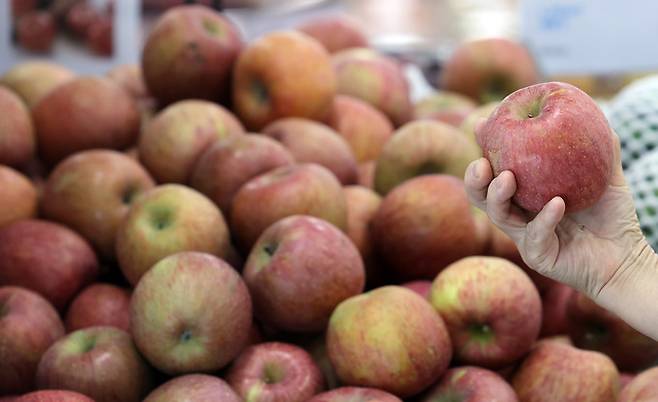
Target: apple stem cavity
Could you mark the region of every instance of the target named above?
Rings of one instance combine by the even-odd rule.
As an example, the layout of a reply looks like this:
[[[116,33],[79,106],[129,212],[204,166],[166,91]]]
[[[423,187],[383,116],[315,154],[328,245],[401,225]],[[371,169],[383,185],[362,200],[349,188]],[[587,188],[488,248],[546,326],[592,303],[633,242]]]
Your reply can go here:
[[[122,199],[123,204],[127,205],[131,204],[136,193],[136,189],[132,187],[129,187],[123,192]]]
[[[223,31],[222,31],[220,26],[214,22],[210,20],[206,19],[204,19],[202,23],[203,27],[208,34],[215,36],[222,36]]]
[[[168,227],[171,219],[171,215],[170,211],[162,209],[156,209],[152,214],[152,220],[153,224],[157,230],[162,230]]]
[[[260,104],[265,104],[269,103],[269,92],[267,87],[262,81],[258,79],[254,79],[252,85],[252,90],[256,98]]]
[[[263,249],[268,256],[272,257],[276,252],[278,248],[278,245],[273,243],[269,243],[271,244],[266,244],[263,248]]]
[[[473,324],[470,328],[470,332],[475,339],[483,343],[487,343],[491,341],[494,337],[494,333],[491,327],[487,324]]]
[[[284,376],[283,372],[277,365],[270,363],[266,363],[263,370],[263,381],[267,384],[275,384],[281,382]]]
[[[186,329],[181,333],[180,338],[181,343],[185,343],[189,342],[192,338],[192,334],[191,330],[187,329]]]

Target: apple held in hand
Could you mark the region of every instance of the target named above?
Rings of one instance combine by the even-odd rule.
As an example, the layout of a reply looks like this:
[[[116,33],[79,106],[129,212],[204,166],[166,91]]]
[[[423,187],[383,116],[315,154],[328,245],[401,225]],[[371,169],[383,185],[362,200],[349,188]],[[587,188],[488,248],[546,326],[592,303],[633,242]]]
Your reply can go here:
[[[615,154],[614,136],[604,115],[593,100],[584,92],[569,84],[557,82],[548,82],[521,89],[506,97],[476,133],[477,140],[493,169],[494,176],[508,169],[515,175],[517,187],[513,200],[515,204],[531,212],[539,212],[543,206],[555,196],[564,198],[567,212],[573,212],[590,207],[599,199],[608,186],[613,170]]]
[[[219,378],[208,375],[198,374],[192,374],[177,377],[163,384],[150,393],[143,402],[161,402],[200,401],[242,402],[241,398],[237,395],[225,381]]]

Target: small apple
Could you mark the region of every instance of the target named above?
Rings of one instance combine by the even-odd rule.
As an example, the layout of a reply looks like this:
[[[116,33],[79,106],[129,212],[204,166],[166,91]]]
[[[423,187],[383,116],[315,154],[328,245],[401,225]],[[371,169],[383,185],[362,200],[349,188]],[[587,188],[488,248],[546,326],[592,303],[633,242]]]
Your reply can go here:
[[[44,96],[57,86],[73,78],[74,74],[72,71],[58,64],[42,60],[36,61],[33,60],[17,64],[6,72],[0,79],[0,83],[13,91],[20,96],[30,109]]]
[[[358,22],[345,15],[334,15],[312,19],[297,27],[298,30],[316,39],[325,47],[328,52],[333,53],[346,49],[357,47],[368,47],[368,40],[365,34],[360,27]]]
[[[85,1],[78,1],[70,7],[66,14],[65,20],[67,28],[72,31],[72,33],[80,37],[85,37],[89,29],[101,16],[100,12],[91,2]]]
[[[517,402],[519,401],[514,390],[501,376],[490,370],[472,366],[453,367],[446,372],[439,382],[426,393],[419,401],[424,402],[493,402]]]
[[[414,106],[414,119],[430,119],[446,123],[456,127],[459,127],[469,115],[475,111],[477,105],[473,100],[468,97],[458,93],[447,91],[437,91],[429,95],[417,102]]]
[[[219,378],[208,375],[200,374],[190,374],[177,377],[163,384],[150,393],[143,402],[168,402],[195,401],[242,402],[241,398],[237,395],[225,381]]]
[[[387,392],[378,389],[359,387],[351,387],[347,386],[338,388],[319,394],[308,400],[308,402],[402,402],[402,400],[395,396]]]
[[[110,284],[95,283],[82,290],[71,303],[66,314],[65,321],[67,331],[72,332],[80,329],[97,326],[110,326],[118,328],[130,333],[130,291]]]
[[[33,158],[35,149],[35,135],[29,110],[20,98],[10,90],[0,86],[0,108],[3,112],[3,117],[0,121],[0,164],[18,167],[24,166],[29,160]]]
[[[45,53],[51,50],[56,33],[56,24],[52,14],[46,11],[33,11],[21,16],[18,20],[16,28],[16,33],[19,44],[24,48],[32,52]]]
[[[97,55],[110,57],[113,53],[113,15],[101,15],[94,23],[89,26],[86,35],[86,43],[88,48]]]
[[[653,367],[637,374],[627,385],[623,387],[619,395],[618,402],[650,402],[658,399],[658,367]]]
[[[33,183],[27,177],[15,170],[9,167],[0,165],[0,228],[1,228],[19,220],[33,218],[37,215],[38,203],[37,196],[37,191]]]

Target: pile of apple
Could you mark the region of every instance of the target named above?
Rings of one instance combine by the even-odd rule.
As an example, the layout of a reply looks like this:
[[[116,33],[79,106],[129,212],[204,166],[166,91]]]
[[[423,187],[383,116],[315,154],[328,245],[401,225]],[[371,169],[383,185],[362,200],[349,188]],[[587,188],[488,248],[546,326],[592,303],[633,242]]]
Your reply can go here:
[[[612,402],[619,399],[621,384],[658,360],[658,344],[570,288],[534,274],[524,266],[514,243],[468,202],[462,180],[467,164],[481,155],[473,133],[476,120],[492,111],[490,102],[539,80],[533,61],[521,46],[501,39],[467,43],[445,64],[440,85],[447,90],[413,105],[401,64],[371,48],[355,24],[341,17],[312,21],[295,31],[273,32],[245,45],[238,30],[222,15],[201,6],[181,6],[164,13],[146,41],[141,68],[122,66],[103,77],[83,77],[50,63],[30,62],[11,69],[0,79],[0,278],[0,401],[189,401],[252,402],[537,401]],[[655,386],[656,372],[649,370],[625,387],[620,400],[630,401],[639,389]]]

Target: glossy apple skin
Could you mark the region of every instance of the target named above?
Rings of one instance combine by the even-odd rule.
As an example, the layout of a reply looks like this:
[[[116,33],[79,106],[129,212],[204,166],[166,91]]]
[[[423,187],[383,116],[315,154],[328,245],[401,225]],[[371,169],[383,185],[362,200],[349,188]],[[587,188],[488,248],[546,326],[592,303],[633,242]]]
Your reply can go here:
[[[221,257],[227,257],[230,247],[229,232],[221,212],[209,199],[196,191],[178,184],[169,184],[156,187],[145,193],[135,202],[117,230],[116,253],[120,267],[124,275],[133,286],[137,284],[142,275],[161,259],[176,252],[189,251],[205,252]]]
[[[71,332],[81,329],[96,326],[112,326],[130,333],[130,291],[126,289],[113,285],[101,283],[95,283],[82,290],[71,303],[66,314],[65,321],[67,332]]]
[[[159,183],[187,183],[198,160],[206,149],[218,140],[241,134],[245,131],[240,122],[227,110],[220,106],[207,101],[197,100],[186,100],[172,104],[157,114],[146,126],[139,140],[138,149],[140,162],[144,165]]]
[[[3,285],[0,289],[0,342],[3,346],[0,350],[0,391],[2,395],[26,392],[34,388],[34,379],[39,361],[43,353],[49,348],[51,344],[64,335],[64,328],[57,312],[49,302],[37,293],[24,288]]]
[[[95,402],[94,400],[82,394],[73,391],[57,390],[43,390],[39,391],[36,391],[26,394],[14,401],[16,402]]]
[[[344,15],[337,15],[312,19],[300,25],[297,29],[312,37],[321,43],[326,48],[328,52],[333,53],[346,49],[357,47],[368,47],[368,40],[363,30],[359,27],[358,22]]]
[[[340,183],[328,169],[316,164],[298,164],[278,168],[249,180],[240,189],[234,198],[230,221],[233,235],[243,251],[248,252],[265,229],[277,221],[290,215],[304,214],[323,219],[344,230],[347,223],[347,207]]]
[[[216,142],[205,151],[197,162],[190,180],[191,186],[206,195],[218,205],[224,214],[229,215],[233,199],[240,188],[244,184],[253,178],[276,168],[294,164],[294,158],[286,148],[278,142],[265,136],[259,135],[240,135]]]
[[[267,34],[251,43],[240,55],[234,69],[233,88],[233,104],[238,115],[250,131],[258,131],[270,122],[282,117],[301,117],[320,120],[328,115],[336,90],[336,77],[331,65],[330,56],[319,42],[305,34],[295,31],[280,31]]]
[[[190,374],[177,377],[163,384],[151,392],[143,402],[165,402],[196,401],[203,401],[242,402],[242,400],[228,384],[222,379],[208,375],[200,374]]]
[[[562,343],[549,341],[539,343],[525,359],[515,374],[511,382],[521,402],[552,402],[556,401],[571,402],[616,402],[619,391],[619,374],[613,362],[606,356],[598,352],[584,351]]]
[[[446,323],[452,340],[456,359],[466,364],[496,369],[510,365],[526,354],[536,341],[540,331],[542,306],[539,294],[533,283],[519,267],[512,263],[503,259],[492,257],[468,257],[451,264],[439,273],[433,282],[429,298],[430,302]]]
[[[467,402],[486,402],[490,401],[503,402],[517,402],[519,401],[512,387],[499,375],[492,371],[483,368],[472,366],[453,367],[446,372],[439,382],[427,392],[420,401],[423,402],[440,402],[444,401]]]
[[[621,371],[637,371],[642,370],[654,364],[658,358],[658,342],[640,333],[624,322],[621,318],[599,306],[582,293],[573,292],[567,302],[566,311],[568,323],[568,334],[578,348],[598,351],[607,355],[612,359]]]
[[[129,334],[122,330],[112,327],[97,326],[76,331],[71,333],[55,342],[43,355],[38,367],[36,378],[37,386],[41,389],[66,389],[76,391],[88,396],[99,402],[139,402],[150,391],[152,382],[152,373],[150,368],[138,352]]]
[[[130,147],[136,140],[140,130],[140,116],[136,103],[123,89],[109,79],[100,77],[82,77],[69,80],[56,87],[39,101],[32,110],[32,114],[37,136],[39,155],[48,165],[53,165],[68,156],[79,151],[96,148],[123,149]]]
[[[3,112],[3,118],[0,122],[0,164],[18,167],[25,165],[33,156],[35,151],[35,137],[34,130],[29,110],[20,98],[15,93],[10,90],[0,86],[0,108]]]
[[[307,402],[403,402],[398,397],[382,390],[372,388],[356,387],[344,386],[316,395]]]
[[[389,270],[403,280],[432,279],[447,265],[464,257],[476,254],[479,248],[476,225],[472,212],[472,207],[468,202],[462,181],[456,177],[445,175],[424,175],[409,180],[393,189],[384,199],[371,223],[371,228],[376,252]]]
[[[385,286],[346,300],[335,309],[332,315],[327,332],[327,349],[329,357],[341,382],[345,384],[378,388],[404,398],[417,394],[434,382],[445,372],[452,355],[452,348],[447,329],[442,319],[432,308],[428,302],[411,290],[396,286]]]
[[[0,165],[0,228],[8,225],[19,220],[33,218],[36,216],[38,208],[37,189],[29,179],[19,172],[7,166]]]
[[[255,314],[260,321],[274,328],[295,332],[319,332],[324,330],[335,307],[344,300],[362,292],[365,281],[364,267],[360,254],[348,237],[333,225],[323,220],[304,215],[294,215],[278,221],[269,227],[260,237],[252,249],[243,272],[243,276],[253,298]]]
[[[302,348],[289,344],[278,342],[269,342],[249,347],[241,353],[232,366],[227,376],[227,381],[236,392],[244,399],[253,402],[304,402],[323,390],[323,382],[322,373],[308,353]]]
[[[282,143],[290,152],[298,163],[316,163],[329,169],[343,185],[354,184],[357,178],[357,163],[353,153],[347,142],[331,128],[323,124],[308,119],[296,118],[284,118],[272,122],[262,129],[262,133],[271,137]]]
[[[79,290],[94,280],[99,273],[98,261],[91,246],[78,234],[61,225],[41,220],[20,220],[0,229],[0,285],[21,286],[36,291],[50,301],[61,312]]]
[[[439,86],[444,89],[464,94],[481,103],[499,100],[516,90],[539,82],[539,73],[530,53],[521,45],[507,39],[493,38],[468,42],[459,47],[446,62],[441,72]]]
[[[60,65],[51,62],[39,60],[40,61],[30,61],[18,64],[13,67],[4,74],[0,79],[0,83],[13,91],[20,96],[30,109],[45,95],[60,84],[69,80],[75,76],[72,71]]]
[[[109,150],[90,150],[76,153],[59,163],[48,177],[42,197],[41,211],[46,218],[59,222],[75,230],[86,238],[102,256],[108,259],[114,259],[116,234],[119,224],[125,217],[135,199],[156,185],[147,171],[133,159],[120,152]]]
[[[454,127],[442,122],[427,120],[420,120],[408,123],[398,129],[384,147],[377,161],[375,172],[375,188],[378,193],[385,195],[398,185],[416,176],[432,174],[449,174],[463,179],[468,164],[479,157],[476,145],[470,142]]]
[[[415,103],[414,108],[414,120],[427,119],[434,120],[446,123],[456,127],[460,127],[466,117],[476,109],[477,105],[472,99],[458,93],[447,91],[437,91]]]
[[[146,39],[141,61],[145,81],[150,92],[163,106],[183,99],[226,100],[229,92],[231,71],[243,46],[242,35],[236,26],[222,14],[205,7],[197,5],[184,5],[172,9],[163,14],[157,21]]]
[[[524,88],[506,97],[475,134],[485,156],[490,162],[495,176],[508,169],[515,174],[517,189],[512,200],[520,207],[531,212],[539,212],[543,206],[555,196],[560,196],[565,200],[567,213],[587,209],[598,200],[608,186],[612,173],[614,161],[614,141],[613,134],[604,115],[596,104],[586,93],[571,85],[558,82],[548,82]]]
[[[658,398],[658,367],[653,367],[639,373],[624,386],[621,391],[617,402],[650,402]]]
[[[145,274],[134,290],[131,303],[131,327],[135,342],[141,352],[154,367],[169,375],[215,371],[225,366],[239,354],[248,340],[249,329],[252,324],[252,302],[246,286],[237,272],[225,262],[212,255],[198,252],[182,252],[164,258]]]

